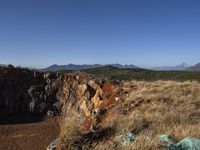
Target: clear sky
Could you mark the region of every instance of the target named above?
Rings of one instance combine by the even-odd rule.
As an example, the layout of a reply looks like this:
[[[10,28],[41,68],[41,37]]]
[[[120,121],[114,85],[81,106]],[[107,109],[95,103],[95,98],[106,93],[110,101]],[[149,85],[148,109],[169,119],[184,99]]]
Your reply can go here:
[[[70,63],[81,64],[91,64],[95,63],[106,64],[110,63],[133,64],[140,66],[148,66],[175,65],[184,62],[191,64],[200,63],[200,0],[0,0],[0,64],[11,64],[32,67],[45,67],[54,64],[66,64]]]

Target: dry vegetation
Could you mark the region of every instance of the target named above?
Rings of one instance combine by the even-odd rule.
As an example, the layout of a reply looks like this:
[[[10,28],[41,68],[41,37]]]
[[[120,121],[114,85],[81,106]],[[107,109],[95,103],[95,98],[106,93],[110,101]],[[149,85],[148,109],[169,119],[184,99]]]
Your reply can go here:
[[[79,132],[78,132],[81,126],[81,122],[82,120],[79,114],[75,112],[68,112],[68,116],[67,117],[63,117],[60,121],[60,128],[61,132],[60,136],[61,140],[60,148],[58,149],[62,149],[67,150],[73,149],[74,145],[74,144],[76,141],[79,135]]]
[[[200,123],[200,83],[196,82],[186,82],[164,81],[149,82],[139,81],[134,81],[130,82],[123,82],[121,83],[124,89],[129,89],[129,93],[127,95],[126,100],[119,105],[112,108],[112,113],[108,117],[104,123],[102,123],[102,128],[110,128],[114,131],[112,135],[106,136],[97,142],[93,142],[93,149],[98,150],[104,150],[108,149],[113,150],[136,150],[159,149],[159,143],[158,136],[161,134],[170,134],[174,135],[176,140],[178,141],[188,136],[191,136],[199,138],[200,136],[200,129],[199,131]],[[76,139],[78,135],[78,129],[83,119],[76,114],[74,115],[69,115],[72,116],[65,119],[62,125],[61,136],[65,144],[66,150],[70,149],[69,146]],[[129,131],[133,131],[136,137],[135,141],[129,145],[123,146],[117,141],[117,137],[122,134],[129,132]],[[130,107],[139,99],[143,99],[143,102],[137,107]]]

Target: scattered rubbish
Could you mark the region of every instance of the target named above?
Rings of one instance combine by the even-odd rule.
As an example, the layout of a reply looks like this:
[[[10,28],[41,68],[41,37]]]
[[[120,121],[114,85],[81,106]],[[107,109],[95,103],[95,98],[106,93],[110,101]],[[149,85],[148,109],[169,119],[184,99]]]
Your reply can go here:
[[[142,98],[140,98],[136,100],[134,104],[134,107],[137,107],[141,105],[144,101],[144,99]]]
[[[121,99],[119,97],[115,97],[115,100],[118,101]]]
[[[52,110],[48,110],[50,111],[47,111],[47,116],[51,117],[54,116],[54,112]]]
[[[200,140],[196,138],[190,137],[188,137],[184,139],[175,145],[175,147],[181,150],[200,150]]]
[[[160,135],[159,138],[161,142],[161,147],[165,147],[169,148],[173,146],[174,146],[174,141],[173,143],[174,136],[172,135],[162,134],[164,135]]]
[[[95,133],[97,132],[97,130],[95,126],[93,125],[91,125],[90,130],[90,132]]]
[[[179,142],[175,144],[173,141],[174,137],[171,135],[162,134],[164,135],[160,135],[159,138],[161,142],[161,146],[164,147],[168,148],[170,150],[200,150],[200,139],[199,139],[192,137],[187,137]]]
[[[58,138],[54,140],[47,148],[47,150],[56,150],[60,141],[60,138]]]
[[[118,136],[118,139],[122,145],[126,145],[131,144],[131,141],[132,143],[135,139],[135,135],[133,133],[129,132],[127,134]]]

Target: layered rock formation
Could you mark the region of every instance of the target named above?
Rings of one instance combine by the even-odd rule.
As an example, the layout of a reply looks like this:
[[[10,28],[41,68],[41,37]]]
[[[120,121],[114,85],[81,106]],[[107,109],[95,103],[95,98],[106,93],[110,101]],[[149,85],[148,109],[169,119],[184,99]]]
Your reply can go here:
[[[7,68],[1,68],[0,71],[0,108],[1,114],[26,114],[30,113],[35,114],[41,114],[46,113],[47,110],[52,109],[52,104],[56,102],[56,95],[59,85],[59,80],[57,80],[57,77],[53,74],[49,75],[36,72],[33,72],[25,69]]]

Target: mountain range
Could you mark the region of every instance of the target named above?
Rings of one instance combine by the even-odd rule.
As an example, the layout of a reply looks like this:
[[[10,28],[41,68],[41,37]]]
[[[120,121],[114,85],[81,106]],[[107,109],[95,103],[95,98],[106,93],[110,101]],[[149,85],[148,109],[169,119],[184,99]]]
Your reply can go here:
[[[131,65],[113,64],[109,64],[105,65],[99,64],[91,64],[75,65],[77,64],[60,65],[55,64],[46,68],[40,69],[39,70],[41,71],[53,71],[51,72],[60,71],[75,71],[87,69],[98,68],[108,66],[116,67],[117,68],[122,69],[129,68],[127,69],[136,68],[142,68],[135,65]],[[198,63],[195,65],[188,65],[187,63],[183,63],[178,65],[172,66],[166,66],[150,67],[146,67],[146,69],[154,70],[158,70],[168,71],[172,70],[183,71],[200,71],[200,63]],[[4,64],[0,64],[0,67],[5,67],[9,65]],[[28,68],[33,70],[37,70],[39,69]]]
[[[188,68],[187,70],[190,71],[200,71],[200,63],[197,64]]]
[[[129,65],[113,64],[102,65],[100,64],[93,64],[89,65],[87,64],[79,65],[73,64],[63,65],[59,65],[55,64],[47,68],[42,69],[42,71],[60,71],[73,70],[71,71],[78,70],[82,70],[87,69],[98,68],[106,66],[111,66],[116,67],[121,69],[126,68],[140,68],[134,65]]]
[[[174,66],[162,66],[149,68],[149,69],[156,70],[170,70],[168,71],[172,70],[176,70],[179,71],[184,70],[188,70],[191,66],[192,68],[192,66],[186,63],[182,63],[182,64]]]
[[[99,64],[89,64],[91,65],[86,64],[80,65],[73,64],[63,65],[59,65],[55,64],[51,66],[46,68],[42,69],[42,71],[63,71],[72,70],[70,71],[79,70],[90,69],[94,68],[98,68],[106,66],[111,66],[122,69],[127,68],[141,68],[139,67],[134,65],[130,65],[114,64],[109,64],[105,65]],[[200,69],[200,62],[199,65],[192,66],[186,63],[181,63],[181,64],[173,66],[165,66],[151,67],[146,69],[155,70],[161,70],[166,71],[175,70],[179,71],[186,70],[193,70],[199,67],[199,71]]]
[[[0,64],[0,67],[6,67],[8,65],[4,64]]]

